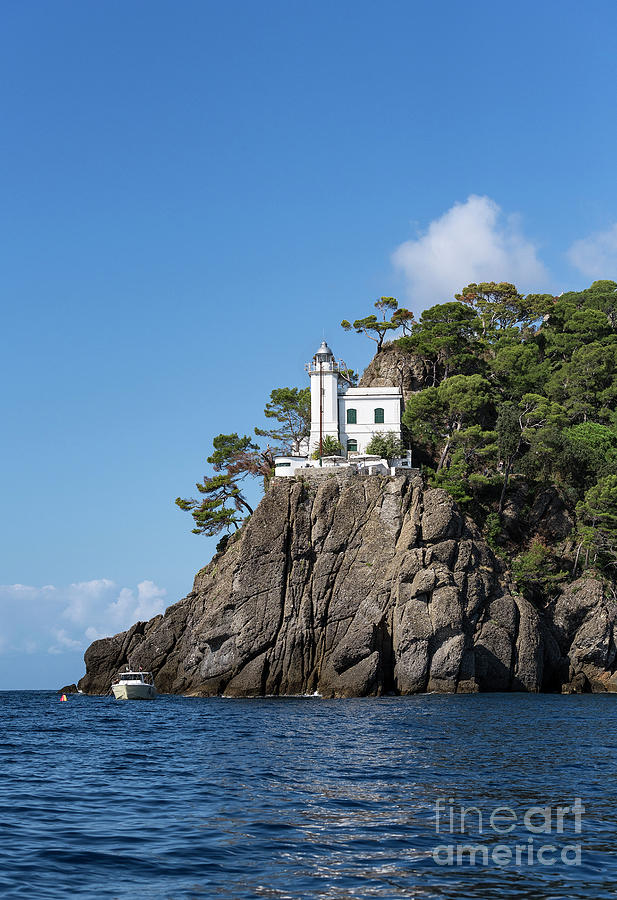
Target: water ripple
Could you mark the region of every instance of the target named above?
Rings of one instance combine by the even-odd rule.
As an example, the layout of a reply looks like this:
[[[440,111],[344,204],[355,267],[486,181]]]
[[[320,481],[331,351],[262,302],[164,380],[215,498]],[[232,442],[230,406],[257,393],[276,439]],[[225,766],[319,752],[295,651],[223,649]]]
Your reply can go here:
[[[335,701],[306,698],[241,701],[164,697],[151,704],[119,703],[110,698],[71,696],[66,704],[49,692],[0,693],[0,895],[7,898],[143,898],[153,900],[208,897],[220,900],[402,898],[572,900],[616,897],[617,869],[613,850],[617,821],[616,698],[608,696],[565,697],[520,695],[442,696]],[[501,865],[497,864],[438,866],[433,851],[439,844],[481,842],[491,853],[500,845],[554,843],[556,855],[576,838],[582,845],[580,865]],[[498,805],[512,808],[519,818],[512,834],[474,833],[473,822],[463,834],[435,834],[435,801],[443,797],[453,808],[476,807],[487,817]],[[586,807],[582,834],[531,835],[520,823],[526,808],[568,805],[578,796]]]

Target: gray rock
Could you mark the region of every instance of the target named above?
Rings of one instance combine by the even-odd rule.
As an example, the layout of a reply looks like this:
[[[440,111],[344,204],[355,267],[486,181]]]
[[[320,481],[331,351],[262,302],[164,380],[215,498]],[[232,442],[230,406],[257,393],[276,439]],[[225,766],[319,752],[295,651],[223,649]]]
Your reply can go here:
[[[432,384],[432,375],[429,364],[420,357],[402,350],[394,343],[386,343],[381,350],[373,359],[364,372],[359,382],[360,387],[371,387],[396,386],[402,390],[404,404],[411,393],[418,391]]]
[[[615,636],[617,625],[617,603],[605,597],[602,582],[589,578],[581,578],[568,586],[553,602],[548,610],[552,632],[562,656],[562,668],[567,662],[568,682],[577,684],[577,676],[582,675],[592,691],[615,691],[615,681],[613,677],[617,663],[617,650],[615,644]]]
[[[461,517],[452,498],[445,491],[438,489],[425,491],[423,501],[423,512],[421,522],[421,538],[427,544],[437,543],[451,537],[460,537],[462,529],[462,522]]]
[[[535,498],[529,514],[528,521],[525,525],[531,534],[552,542],[567,539],[571,534],[575,525],[574,519],[556,488],[549,486],[539,492]]]
[[[85,653],[86,674],[78,686],[87,693],[108,693],[113,674],[126,664],[153,671],[158,691],[206,696],[220,694],[236,697],[315,693],[330,697],[437,691],[443,692],[560,690],[563,684],[588,685],[590,690],[617,690],[615,631],[617,606],[604,597],[601,584],[589,578],[576,581],[541,614],[522,598],[511,594],[502,568],[475,528],[443,490],[425,490],[421,478],[403,475],[387,478],[358,476],[344,470],[329,476],[276,479],[248,523],[197,576],[190,595],[148,622],[137,623],[126,632],[93,643]]]

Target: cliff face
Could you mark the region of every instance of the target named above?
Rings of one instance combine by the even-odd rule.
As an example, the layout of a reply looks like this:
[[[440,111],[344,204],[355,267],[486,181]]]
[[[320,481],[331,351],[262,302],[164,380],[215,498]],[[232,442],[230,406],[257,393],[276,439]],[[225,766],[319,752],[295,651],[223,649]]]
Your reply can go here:
[[[399,387],[403,395],[403,403],[405,404],[410,394],[432,385],[432,375],[429,365],[419,357],[404,351],[393,342],[385,344],[381,352],[377,353],[364,372],[359,382],[360,387],[372,387],[395,386]]]
[[[348,696],[429,691],[460,692],[499,690],[617,690],[615,635],[617,608],[603,597],[600,583],[586,578],[574,583],[542,613],[510,589],[504,573],[472,521],[464,518],[445,491],[424,489],[420,478],[359,476],[344,471],[338,474],[310,473],[301,480],[277,479],[243,530],[197,576],[191,594],[159,616],[114,637],[96,641],[85,653],[87,671],[79,686],[88,693],[107,693],[113,673],[127,664],[154,671],[158,691],[211,695],[245,696],[318,692],[324,696]]]

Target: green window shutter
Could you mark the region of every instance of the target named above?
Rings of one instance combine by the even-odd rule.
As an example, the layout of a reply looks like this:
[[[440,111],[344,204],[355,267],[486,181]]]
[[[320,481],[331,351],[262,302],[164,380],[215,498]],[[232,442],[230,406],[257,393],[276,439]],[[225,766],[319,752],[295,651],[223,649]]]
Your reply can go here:
[[[357,424],[357,411],[353,408],[349,408],[347,411],[346,420],[347,424]]]
[[[384,424],[384,408],[376,408],[374,411],[374,423],[379,424]]]
[[[357,452],[358,447],[357,442],[356,440],[348,440],[347,443],[347,451],[350,452]]]

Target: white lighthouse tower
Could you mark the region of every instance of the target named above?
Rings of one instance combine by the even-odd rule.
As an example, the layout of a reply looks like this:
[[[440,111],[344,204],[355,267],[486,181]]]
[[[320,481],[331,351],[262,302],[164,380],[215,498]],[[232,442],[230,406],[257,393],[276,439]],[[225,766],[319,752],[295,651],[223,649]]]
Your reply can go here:
[[[339,378],[340,367],[327,343],[323,340],[307,369],[310,377],[311,397],[311,429],[309,441],[309,452],[320,451],[325,437],[329,436],[339,442],[339,414],[338,410]]]
[[[275,457],[275,476],[293,477],[300,469],[339,466],[360,465],[367,469],[367,460],[371,461],[370,471],[390,472],[387,461],[381,460],[377,469],[374,464],[376,457],[367,454],[367,448],[376,433],[389,433],[400,439],[401,431],[402,391],[396,386],[355,387],[347,376],[347,368],[343,362],[336,360],[332,351],[324,340],[306,368],[310,379],[311,407],[311,424],[308,442],[304,438],[299,455]],[[328,436],[341,444],[340,455],[323,455],[323,442]],[[311,458],[316,451],[318,459]]]

